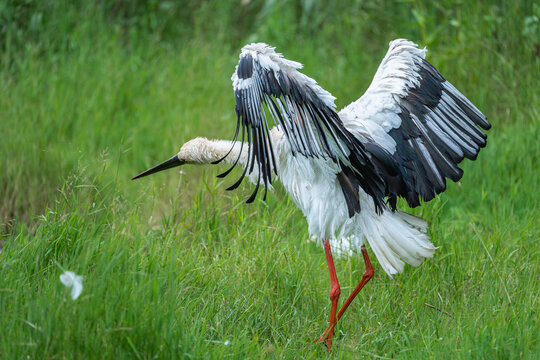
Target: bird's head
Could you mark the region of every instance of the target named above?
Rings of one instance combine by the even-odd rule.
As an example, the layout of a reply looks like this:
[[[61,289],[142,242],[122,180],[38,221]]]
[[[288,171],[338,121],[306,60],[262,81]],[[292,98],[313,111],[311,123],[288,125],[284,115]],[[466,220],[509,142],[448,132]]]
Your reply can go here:
[[[169,159],[139,174],[131,179],[134,180],[160,171],[187,164],[206,164],[214,162],[222,158],[230,147],[229,143],[222,143],[218,141],[212,141],[202,137],[198,137],[187,142],[181,147],[180,151]]]

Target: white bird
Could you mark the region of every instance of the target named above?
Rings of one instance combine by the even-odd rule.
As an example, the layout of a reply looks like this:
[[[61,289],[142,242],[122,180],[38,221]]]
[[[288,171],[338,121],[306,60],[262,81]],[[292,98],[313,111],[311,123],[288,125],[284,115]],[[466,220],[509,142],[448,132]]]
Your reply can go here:
[[[236,103],[237,124],[236,133],[232,141],[197,138],[185,143],[176,156],[138,175],[134,179],[183,164],[229,163],[233,166],[220,176],[226,176],[237,164],[244,168],[242,175],[228,190],[238,187],[245,175],[256,184],[255,190],[246,202],[253,202],[262,183],[265,197],[275,175],[280,179],[285,189],[306,217],[310,234],[318,239],[325,250],[331,281],[330,297],[331,305],[329,326],[316,341],[323,341],[330,349],[335,325],[357,294],[373,275],[374,271],[364,245],[367,241],[385,272],[390,276],[403,271],[404,262],[417,267],[426,257],[432,257],[435,249],[427,233],[427,223],[422,219],[395,209],[397,197],[403,197],[412,208],[446,190],[446,177],[457,182],[464,172],[457,166],[464,158],[475,159],[480,149],[486,145],[486,136],[479,128],[490,129],[485,116],[431,65],[425,59],[426,50],[407,40],[399,39],[392,42],[367,91],[359,99],[337,112],[333,96],[318,85],[316,81],[298,71],[303,65],[284,58],[271,47],[262,43],[248,44],[241,50],[239,63],[232,77]],[[337,308],[340,291],[329,242],[348,237],[352,246],[362,253],[366,268],[360,282],[338,312]],[[269,118],[277,125],[269,130]]]

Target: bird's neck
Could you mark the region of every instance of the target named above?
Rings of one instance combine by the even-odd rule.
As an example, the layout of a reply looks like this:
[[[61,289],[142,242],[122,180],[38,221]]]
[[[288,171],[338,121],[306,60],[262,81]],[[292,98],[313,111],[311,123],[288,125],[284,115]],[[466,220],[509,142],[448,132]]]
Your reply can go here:
[[[240,154],[241,143],[238,142],[233,145],[232,141],[224,140],[211,140],[199,137],[189,141],[182,147],[179,153],[179,158],[186,163],[191,164],[208,164],[219,160],[225,157],[222,162],[229,163],[234,163]],[[242,153],[239,162],[242,166],[247,160],[247,145],[242,149]]]
[[[239,156],[238,165],[245,167],[248,160],[248,149],[249,147],[247,143],[235,142],[233,147],[233,141],[223,140],[211,140],[202,137],[198,137],[189,141],[183,145],[178,155],[180,160],[188,164],[208,164],[223,159],[224,163],[234,164]],[[270,132],[271,141],[275,145],[284,137],[284,133],[276,126]],[[277,155],[279,159],[279,149]]]

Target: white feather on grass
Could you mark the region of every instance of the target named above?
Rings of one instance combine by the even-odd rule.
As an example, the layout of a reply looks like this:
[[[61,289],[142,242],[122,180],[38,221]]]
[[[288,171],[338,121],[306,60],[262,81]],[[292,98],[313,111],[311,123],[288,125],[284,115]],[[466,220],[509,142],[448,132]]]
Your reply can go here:
[[[73,300],[76,300],[80,295],[82,293],[83,287],[82,283],[83,277],[76,274],[70,271],[66,271],[59,277],[62,284],[66,286],[68,289],[71,288],[71,296]]]

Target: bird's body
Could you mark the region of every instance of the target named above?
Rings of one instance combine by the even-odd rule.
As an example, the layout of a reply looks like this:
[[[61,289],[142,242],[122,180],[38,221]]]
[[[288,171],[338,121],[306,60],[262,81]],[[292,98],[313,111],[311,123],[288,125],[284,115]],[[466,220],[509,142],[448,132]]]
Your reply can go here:
[[[432,257],[435,249],[426,232],[427,224],[424,220],[396,210],[396,198],[403,197],[411,207],[420,205],[420,199],[427,201],[446,189],[446,178],[458,181],[463,173],[456,165],[465,157],[475,159],[487,136],[477,127],[490,128],[485,116],[430,65],[424,60],[425,51],[405,39],[392,42],[369,88],[363,96],[339,112],[335,111],[334,98],[313,80],[299,72],[300,64],[285,59],[266,44],[252,44],[243,48],[237,68],[233,75],[238,123],[235,138],[231,141],[197,138],[186,143],[175,157],[145,172],[141,176],[184,163],[211,163],[222,162],[243,167],[243,175],[230,189],[236,188],[245,175],[257,185],[248,202],[253,201],[262,183],[266,189],[270,187],[275,174],[306,218],[310,234],[320,240],[326,251],[331,280],[330,296],[332,301],[330,325],[319,339],[330,345],[335,324],[359,291],[374,274],[364,244],[368,243],[385,271],[390,276],[403,270],[404,262],[417,267],[425,257]],[[362,253],[366,266],[366,272],[358,286],[337,315],[337,303],[340,293],[329,243],[340,238],[349,238],[352,247]],[[267,117],[272,117],[276,123],[275,128],[269,128]]]

